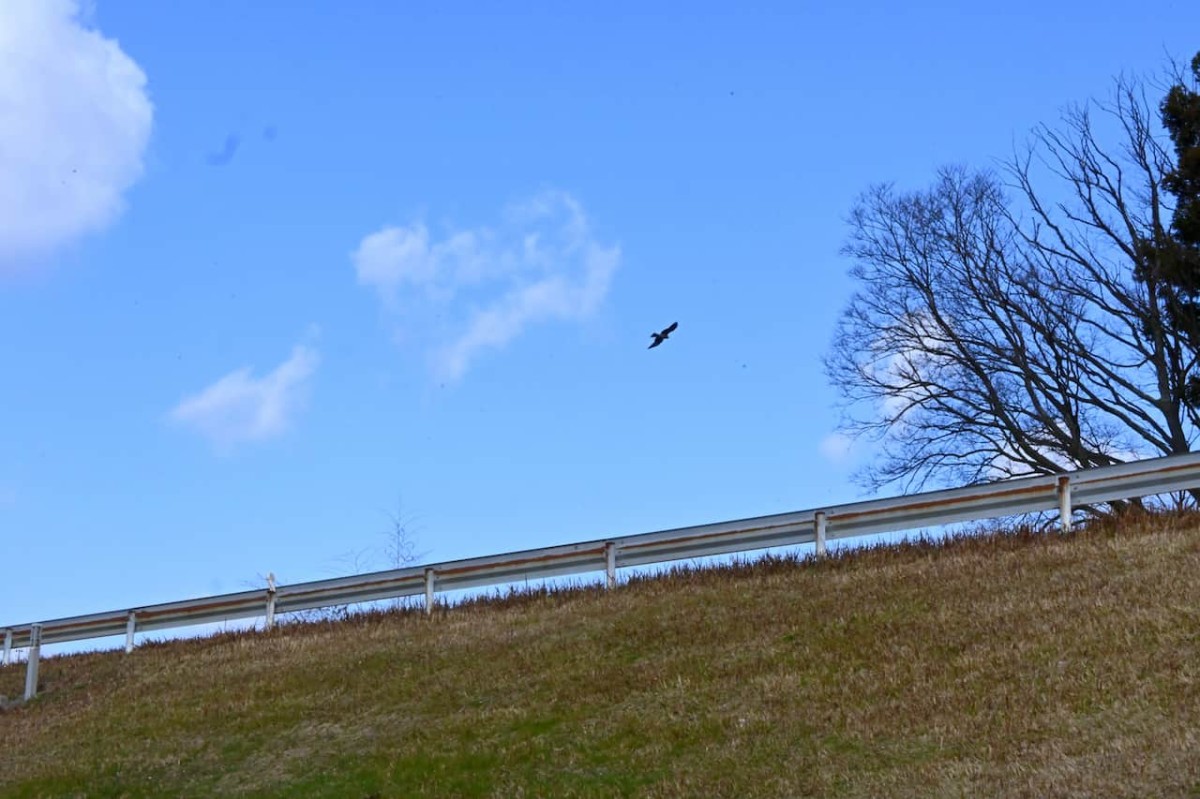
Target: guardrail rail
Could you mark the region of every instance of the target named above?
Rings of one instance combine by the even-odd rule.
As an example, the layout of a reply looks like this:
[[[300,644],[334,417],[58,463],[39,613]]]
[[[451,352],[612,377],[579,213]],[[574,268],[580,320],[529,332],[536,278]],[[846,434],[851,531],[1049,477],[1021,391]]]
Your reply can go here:
[[[827,541],[970,521],[1058,510],[1064,530],[1069,528],[1074,508],[1150,495],[1171,493],[1200,487],[1200,451],[1054,475],[1019,478],[978,485],[695,526],[644,533],[281,586],[270,579],[267,588],[4,627],[3,664],[7,664],[14,648],[28,648],[25,699],[36,696],[40,645],[126,634],[126,653],[133,650],[135,633],[261,616],[273,627],[275,614],[379,600],[424,595],[425,613],[432,613],[437,592],[604,571],[608,588],[616,586],[616,569],[783,546],[814,544],[817,557],[825,555]]]

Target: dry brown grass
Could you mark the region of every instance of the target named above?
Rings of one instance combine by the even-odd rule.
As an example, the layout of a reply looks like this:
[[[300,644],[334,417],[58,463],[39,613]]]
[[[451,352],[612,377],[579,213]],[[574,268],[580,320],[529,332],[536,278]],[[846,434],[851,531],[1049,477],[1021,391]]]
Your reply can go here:
[[[0,714],[0,794],[7,796],[897,796],[1200,797],[1200,522],[1194,517],[1158,517],[1064,537],[1023,532],[872,550],[815,563],[775,559],[738,567],[634,580],[611,594],[591,589],[474,602],[425,619],[414,613],[371,614],[336,623],[297,625],[266,634],[233,634],[141,647],[132,655],[102,653],[47,659],[43,664],[44,694],[30,706]],[[0,694],[19,693],[23,669],[0,669]]]

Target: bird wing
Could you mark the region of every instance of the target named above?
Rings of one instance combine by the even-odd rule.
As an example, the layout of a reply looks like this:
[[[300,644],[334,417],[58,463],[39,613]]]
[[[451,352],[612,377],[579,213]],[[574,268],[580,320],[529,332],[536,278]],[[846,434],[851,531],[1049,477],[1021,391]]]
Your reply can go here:
[[[648,349],[656,347],[662,343],[663,339],[656,336],[654,342],[649,345]]]
[[[678,322],[677,321],[662,331],[663,336],[668,335],[676,330],[678,326]]]

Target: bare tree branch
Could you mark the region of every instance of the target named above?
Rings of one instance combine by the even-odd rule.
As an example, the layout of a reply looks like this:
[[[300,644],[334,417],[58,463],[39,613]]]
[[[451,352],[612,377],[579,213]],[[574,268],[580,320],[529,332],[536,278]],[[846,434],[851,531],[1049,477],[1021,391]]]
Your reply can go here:
[[[1170,319],[1169,298],[1148,259],[1168,232],[1163,224],[1172,214],[1161,184],[1172,163],[1140,84],[1119,78],[1110,101],[1069,110],[1060,128],[1038,127],[1027,148],[1003,166],[1007,182],[991,172],[944,168],[927,191],[900,193],[890,186],[876,186],[860,197],[849,216],[850,236],[842,252],[853,260],[851,274],[861,285],[840,320],[825,371],[843,396],[843,431],[877,441],[882,455],[860,478],[873,489],[894,482],[909,490],[932,479],[954,481],[1049,473],[1114,463],[1138,456],[1189,452],[1198,430],[1197,411],[1186,403],[1188,375],[1196,368],[1196,354]],[[1103,145],[1094,111],[1115,129],[1118,146]]]

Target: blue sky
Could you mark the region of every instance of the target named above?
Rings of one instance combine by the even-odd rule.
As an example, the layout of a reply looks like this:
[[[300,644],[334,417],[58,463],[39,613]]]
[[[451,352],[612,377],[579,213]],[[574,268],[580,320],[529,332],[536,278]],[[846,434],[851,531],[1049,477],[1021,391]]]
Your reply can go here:
[[[345,574],[352,551],[383,568],[381,533],[401,501],[421,551],[439,560],[846,502],[864,497],[849,477],[870,449],[846,450],[821,362],[852,286],[839,250],[853,198],[876,181],[921,188],[941,164],[988,165],[1069,103],[1105,94],[1115,73],[1147,74],[1200,48],[1200,5],[1181,2],[1111,2],[740,4],[533,4],[304,2],[0,0],[0,262],[0,536],[8,564],[0,581],[0,625],[243,589],[270,570],[286,583]],[[677,320],[680,328],[664,346],[648,352],[649,333]]]

